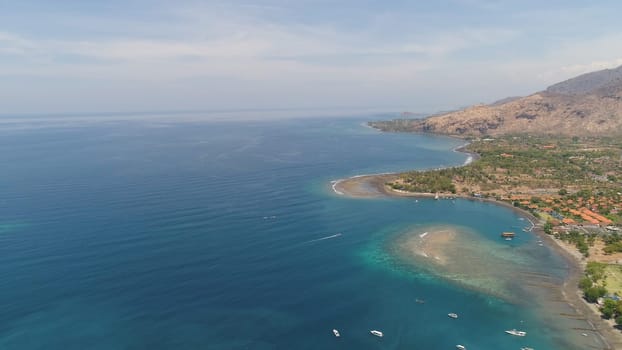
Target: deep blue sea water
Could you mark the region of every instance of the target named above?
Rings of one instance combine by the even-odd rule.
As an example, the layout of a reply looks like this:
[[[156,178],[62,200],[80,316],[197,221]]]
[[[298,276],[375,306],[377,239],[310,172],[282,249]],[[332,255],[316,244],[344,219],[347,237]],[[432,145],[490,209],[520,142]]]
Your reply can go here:
[[[419,135],[381,133],[361,125],[363,119],[315,119],[241,122],[205,121],[182,122],[144,120],[0,127],[0,349],[454,349],[457,343],[472,349],[518,349],[525,345],[540,349],[570,349],[559,342],[565,335],[555,330],[536,308],[520,305],[456,285],[400,262],[386,248],[392,237],[413,226],[438,223],[460,225],[481,233],[481,240],[498,239],[498,233],[521,224],[515,212],[483,202],[418,200],[402,198],[353,199],[333,194],[329,181],[351,175],[463,164],[466,155],[450,151],[463,142],[453,139]],[[527,257],[556,279],[564,277],[564,262],[545,248]],[[521,339],[503,334],[509,328],[526,329],[528,336]],[[526,235],[512,244],[517,246],[533,244],[537,238]],[[385,338],[370,336],[369,329],[382,329]],[[447,318],[448,311],[460,313],[458,321]],[[339,340],[331,334],[334,327],[342,332]],[[426,304],[415,303],[416,298],[425,298]]]

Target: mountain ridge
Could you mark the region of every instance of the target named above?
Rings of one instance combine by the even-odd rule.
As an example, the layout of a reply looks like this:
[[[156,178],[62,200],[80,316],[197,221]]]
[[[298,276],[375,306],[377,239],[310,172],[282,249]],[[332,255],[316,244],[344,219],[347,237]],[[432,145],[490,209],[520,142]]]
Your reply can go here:
[[[369,125],[383,130],[424,132],[466,137],[490,136],[515,133],[552,134],[576,136],[622,135],[622,66],[616,68],[587,73],[555,84],[542,91],[520,98],[515,97],[503,99],[491,104],[478,104],[460,110],[433,115],[423,119],[404,120],[389,122],[374,122]]]

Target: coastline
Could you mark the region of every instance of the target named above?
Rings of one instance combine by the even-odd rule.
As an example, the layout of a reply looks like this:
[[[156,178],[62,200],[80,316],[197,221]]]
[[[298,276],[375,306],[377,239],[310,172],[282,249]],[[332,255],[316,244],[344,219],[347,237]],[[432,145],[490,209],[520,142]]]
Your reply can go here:
[[[455,152],[462,153],[467,155],[467,159],[465,161],[461,166],[465,166],[480,158],[480,155],[474,152],[470,152],[465,148],[469,145],[468,141],[467,143],[453,149],[452,151]]]
[[[622,349],[622,333],[614,328],[613,324],[602,318],[598,309],[584,300],[578,287],[578,283],[583,275],[586,264],[585,260],[579,252],[545,233],[543,229],[543,225],[540,220],[527,211],[516,207],[508,203],[489,198],[478,198],[470,196],[455,194],[450,197],[476,201],[487,202],[502,206],[512,210],[532,223],[531,231],[535,234],[565,260],[568,274],[564,280],[560,291],[564,302],[591,326],[591,332],[597,336],[604,345],[603,349],[611,350]],[[418,193],[395,190],[385,184],[398,178],[399,173],[383,173],[385,174],[360,175],[331,182],[332,188],[336,194],[354,198],[402,197],[423,198],[437,198],[435,193]],[[466,144],[454,149],[453,151],[465,153],[469,156],[462,167],[479,158],[479,155],[465,150]],[[446,194],[439,198],[447,198]]]

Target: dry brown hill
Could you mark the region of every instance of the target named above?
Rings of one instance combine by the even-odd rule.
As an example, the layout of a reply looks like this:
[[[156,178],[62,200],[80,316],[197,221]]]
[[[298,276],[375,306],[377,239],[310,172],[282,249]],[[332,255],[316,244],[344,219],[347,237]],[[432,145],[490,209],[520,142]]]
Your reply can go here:
[[[452,135],[471,136],[496,135],[514,133],[557,134],[574,136],[603,135],[622,135],[622,66],[615,69],[611,69],[585,74],[554,85],[545,90],[526,97],[514,98],[488,105],[476,105],[462,110],[431,116],[424,119],[399,121],[399,127],[395,124],[372,123],[373,127],[389,130],[418,131]]]

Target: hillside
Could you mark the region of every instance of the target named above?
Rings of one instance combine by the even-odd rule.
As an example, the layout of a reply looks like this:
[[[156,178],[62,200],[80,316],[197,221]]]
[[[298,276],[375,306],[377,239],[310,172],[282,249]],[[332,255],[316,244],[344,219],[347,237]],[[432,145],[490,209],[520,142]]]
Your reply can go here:
[[[488,105],[475,105],[462,110],[431,116],[424,119],[398,120],[387,122],[372,122],[370,126],[389,131],[405,131],[426,132],[462,136],[471,136],[498,135],[514,133],[551,134],[573,136],[622,135],[622,66],[615,69],[610,69],[589,73],[555,84],[543,91],[521,98],[510,98]]]
[[[617,90],[622,84],[622,66],[615,69],[606,69],[581,75],[553,85],[547,88],[546,91],[552,93],[571,95],[577,95],[593,93],[597,94],[606,95],[608,89]]]

